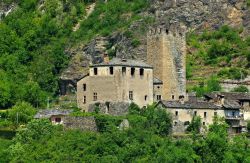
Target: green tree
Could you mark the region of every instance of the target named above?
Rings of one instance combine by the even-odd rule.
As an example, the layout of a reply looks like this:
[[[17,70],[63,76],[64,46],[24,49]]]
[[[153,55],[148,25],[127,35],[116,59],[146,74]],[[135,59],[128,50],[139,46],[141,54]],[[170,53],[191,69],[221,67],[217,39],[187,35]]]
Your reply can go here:
[[[199,116],[195,116],[193,117],[191,122],[187,128],[187,131],[191,132],[198,133],[200,132],[201,124],[201,117]]]
[[[36,112],[36,109],[32,107],[33,106],[26,102],[19,102],[8,111],[8,115],[11,121],[17,124],[23,124],[27,123],[32,120]]]

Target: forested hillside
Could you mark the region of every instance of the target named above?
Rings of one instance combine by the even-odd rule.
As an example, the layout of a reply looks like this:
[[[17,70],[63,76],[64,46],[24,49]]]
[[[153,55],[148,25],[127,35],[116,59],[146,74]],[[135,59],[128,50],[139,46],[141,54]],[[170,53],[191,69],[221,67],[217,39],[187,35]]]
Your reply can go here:
[[[238,79],[248,75],[249,61],[249,29],[250,24],[248,20],[249,16],[249,1],[240,0],[239,2],[229,1],[219,1],[215,4],[196,0],[185,2],[180,1],[136,0],[130,1],[118,0],[98,1],[90,0],[25,0],[21,1],[11,0],[5,0],[0,3],[1,18],[0,27],[0,72],[1,76],[0,83],[0,109],[10,108],[19,101],[25,101],[30,103],[35,107],[42,107],[45,105],[47,98],[56,98],[59,94],[59,87],[58,85],[59,77],[66,68],[74,67],[71,71],[78,72],[75,66],[88,68],[83,63],[92,61],[85,58],[96,57],[101,57],[92,46],[92,41],[101,36],[107,42],[104,46],[105,50],[112,57],[117,56],[144,59],[146,52],[146,39],[145,35],[148,27],[151,25],[155,26],[164,24],[169,27],[176,24],[184,24],[187,28],[187,42],[188,46],[187,75],[188,79],[198,82],[204,82],[200,77],[205,75],[207,78],[212,74],[217,74],[216,79]],[[207,77],[205,72],[211,72]],[[191,85],[189,89],[194,89]]]
[[[227,125],[221,118],[215,118],[214,123],[210,126],[206,135],[199,134],[199,129],[201,126],[201,118],[197,117],[191,122],[188,128],[189,134],[185,136],[181,135],[174,137],[170,136],[171,128],[171,116],[162,109],[157,108],[150,106],[144,110],[132,104],[129,113],[126,117],[121,117],[105,115],[93,114],[97,121],[98,132],[84,132],[76,130],[64,130],[60,126],[52,125],[48,120],[32,120],[26,125],[27,129],[20,129],[12,141],[0,138],[1,143],[0,150],[0,162],[108,162],[181,162],[205,162],[250,162],[250,141],[246,136],[246,134],[238,135],[232,138],[227,135]],[[118,127],[121,122],[125,118],[129,120],[129,128]],[[79,113],[75,112],[74,116],[92,116],[89,114]]]

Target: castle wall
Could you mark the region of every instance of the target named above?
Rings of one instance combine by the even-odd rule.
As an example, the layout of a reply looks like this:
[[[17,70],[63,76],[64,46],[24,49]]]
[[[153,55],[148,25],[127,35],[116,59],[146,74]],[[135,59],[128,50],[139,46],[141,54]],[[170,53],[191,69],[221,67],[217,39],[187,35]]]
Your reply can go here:
[[[129,103],[133,102],[137,104],[141,107],[145,106],[149,104],[153,103],[153,70],[150,68],[144,68],[144,75],[140,75],[140,68],[135,67],[134,75],[131,75],[131,67],[126,67],[126,72],[122,72],[122,66],[113,66],[113,74],[110,74],[108,65],[103,67],[97,67],[98,71],[97,75],[94,75],[93,68],[90,69],[90,76],[84,78],[77,83],[77,95],[78,107],[82,108],[86,113],[90,104],[98,103],[113,102],[125,102]],[[132,101],[129,97],[129,92],[132,91],[133,97]],[[97,98],[98,99],[94,100],[94,93],[97,93]],[[86,84],[86,89],[84,92],[83,85]]]
[[[156,77],[163,81],[163,95],[162,100],[178,100],[180,95],[184,95],[186,98],[186,69],[185,71],[186,65],[185,61],[186,59],[186,48],[185,35],[181,33],[175,32],[171,32],[163,28],[159,28],[155,29],[151,29],[147,36],[147,60],[148,64],[151,64],[154,68],[154,77]]]

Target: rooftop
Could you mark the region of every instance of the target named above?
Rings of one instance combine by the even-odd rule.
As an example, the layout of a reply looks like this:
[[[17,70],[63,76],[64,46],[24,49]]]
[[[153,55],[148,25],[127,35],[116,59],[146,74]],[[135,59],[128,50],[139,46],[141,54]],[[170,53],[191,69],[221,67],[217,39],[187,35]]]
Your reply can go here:
[[[53,109],[44,109],[46,110],[41,110],[33,117],[38,119],[43,118],[50,118],[51,116],[60,115],[68,115],[74,110],[69,110]]]
[[[154,77],[153,80],[153,84],[163,84],[163,82],[159,79]]]
[[[159,102],[161,103],[167,108],[174,108],[191,109],[220,109],[221,107],[209,102],[199,101],[186,101],[183,103],[182,103],[179,101],[163,101],[165,100]]]
[[[217,95],[220,95],[224,96],[225,99],[232,100],[250,100],[250,93],[246,93],[234,92],[211,92],[213,93],[204,94],[206,95],[204,96],[212,99],[216,98]]]
[[[91,67],[95,67],[110,66],[119,66],[134,67],[150,68],[152,69],[154,67],[150,65],[143,62],[144,61],[135,60],[127,59],[113,58],[112,60],[107,63],[103,62],[103,63],[91,65]]]

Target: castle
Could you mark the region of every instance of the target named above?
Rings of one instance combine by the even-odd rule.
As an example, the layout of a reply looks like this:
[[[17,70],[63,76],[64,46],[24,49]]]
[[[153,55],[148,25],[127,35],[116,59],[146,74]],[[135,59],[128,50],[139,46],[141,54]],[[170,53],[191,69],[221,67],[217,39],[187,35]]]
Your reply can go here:
[[[151,28],[147,35],[147,63],[140,61],[125,59],[121,59],[115,58],[111,61],[107,60],[102,63],[90,66],[89,74],[77,82],[77,98],[78,106],[87,112],[90,104],[97,103],[106,103],[109,110],[108,102],[126,102],[130,103],[133,102],[137,104],[141,107],[148,105],[161,100],[187,100],[186,93],[185,61],[186,55],[185,38],[185,34],[168,30],[164,28]]]
[[[141,107],[144,107],[155,102],[160,106],[173,114],[173,131],[176,133],[183,133],[191,121],[194,116],[200,116],[202,119],[202,125],[207,126],[213,123],[213,117],[217,115],[225,118],[228,123],[231,126],[230,131],[234,133],[240,132],[247,126],[243,120],[250,119],[250,95],[236,95],[233,99],[228,96],[224,98],[225,94],[217,93],[211,97],[209,95],[205,96],[205,101],[196,99],[194,100],[187,96],[186,89],[186,50],[185,29],[181,28],[179,29],[173,28],[167,29],[163,27],[159,27],[150,29],[147,35],[147,56],[146,63],[141,61],[115,58],[110,61],[107,59],[102,63],[90,66],[88,75],[87,75],[77,82],[77,103],[79,108],[86,112],[93,112],[97,105],[102,113],[117,115],[127,114],[128,107],[132,102],[137,104]],[[237,99],[241,96],[245,98]]]

